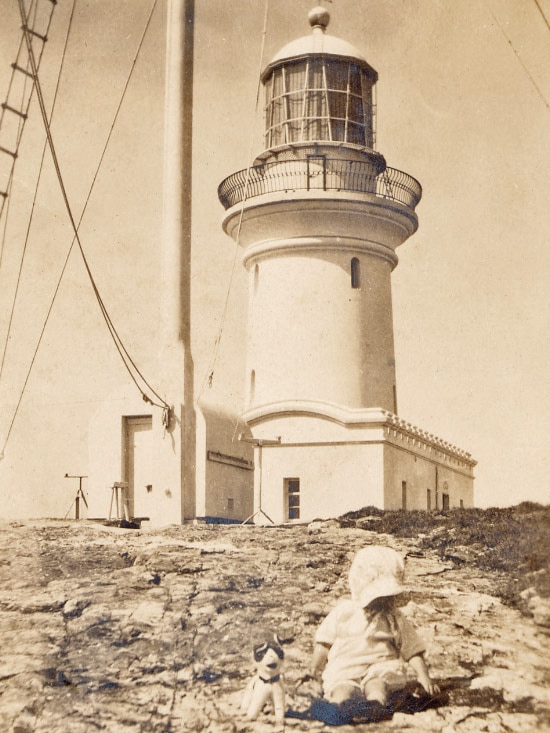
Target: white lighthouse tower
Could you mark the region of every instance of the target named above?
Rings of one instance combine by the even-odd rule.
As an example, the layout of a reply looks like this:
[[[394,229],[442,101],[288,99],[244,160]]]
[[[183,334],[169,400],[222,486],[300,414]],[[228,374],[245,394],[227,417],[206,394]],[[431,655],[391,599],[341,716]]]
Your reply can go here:
[[[332,516],[371,504],[383,508],[442,508],[473,505],[473,461],[468,454],[398,418],[396,388],[391,287],[391,273],[397,264],[396,251],[419,227],[415,209],[421,197],[421,185],[409,175],[388,166],[376,148],[375,125],[377,73],[351,44],[328,34],[329,13],[317,7],[308,14],[312,33],[285,46],[266,67],[261,77],[265,91],[265,149],[250,168],[227,177],[219,187],[219,197],[226,210],[223,229],[243,246],[243,262],[249,273],[249,314],[247,364],[247,408],[244,416],[257,444],[254,511],[274,522]]]

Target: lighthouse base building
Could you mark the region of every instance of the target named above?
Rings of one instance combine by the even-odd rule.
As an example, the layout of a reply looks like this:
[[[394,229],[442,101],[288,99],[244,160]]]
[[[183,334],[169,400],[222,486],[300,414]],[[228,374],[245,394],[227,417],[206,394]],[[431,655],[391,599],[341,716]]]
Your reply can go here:
[[[303,404],[301,410],[295,405],[287,413],[281,405],[278,414],[262,415],[261,411],[249,417],[251,427],[257,438],[254,503],[260,521],[280,522],[336,517],[346,512],[372,506],[388,510],[447,510],[453,508],[473,506],[473,468],[475,463],[468,454],[411,425],[392,413],[380,409],[346,410],[336,406]]]

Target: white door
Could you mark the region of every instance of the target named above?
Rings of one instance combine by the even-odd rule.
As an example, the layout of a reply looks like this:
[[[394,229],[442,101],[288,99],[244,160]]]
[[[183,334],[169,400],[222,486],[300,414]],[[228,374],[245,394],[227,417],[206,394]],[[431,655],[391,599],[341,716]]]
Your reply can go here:
[[[127,461],[127,479],[129,487],[129,493],[130,513],[131,517],[150,517],[153,504],[152,457],[153,442],[152,437],[152,416],[137,416],[135,417],[126,417],[125,442]]]

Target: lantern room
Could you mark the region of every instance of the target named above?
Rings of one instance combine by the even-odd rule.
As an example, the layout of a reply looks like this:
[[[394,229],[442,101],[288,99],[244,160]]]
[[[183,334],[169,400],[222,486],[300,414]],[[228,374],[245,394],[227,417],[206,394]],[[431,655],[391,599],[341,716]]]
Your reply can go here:
[[[265,90],[265,145],[267,149],[298,143],[342,143],[357,146],[373,151],[375,147],[375,107],[374,96],[377,73],[351,44],[325,33],[330,16],[324,8],[316,8],[308,14],[313,33],[288,44],[273,59],[261,75]]]

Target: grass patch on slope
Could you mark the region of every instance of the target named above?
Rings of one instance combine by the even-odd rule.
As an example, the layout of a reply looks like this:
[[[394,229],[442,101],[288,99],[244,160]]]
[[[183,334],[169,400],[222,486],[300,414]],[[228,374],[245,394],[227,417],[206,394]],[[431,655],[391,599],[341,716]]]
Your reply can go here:
[[[483,571],[497,572],[503,576],[499,585],[499,594],[504,601],[513,605],[520,605],[519,593],[525,588],[534,586],[540,596],[550,597],[550,507],[530,502],[524,502],[514,507],[479,509],[453,509],[447,512],[407,511],[385,511],[372,507],[345,514],[340,519],[341,526],[357,526],[372,531],[404,537],[417,537],[422,548],[436,550],[442,558],[460,564],[469,563]]]

